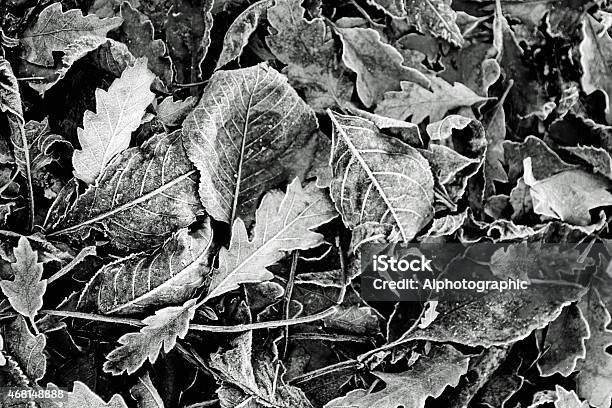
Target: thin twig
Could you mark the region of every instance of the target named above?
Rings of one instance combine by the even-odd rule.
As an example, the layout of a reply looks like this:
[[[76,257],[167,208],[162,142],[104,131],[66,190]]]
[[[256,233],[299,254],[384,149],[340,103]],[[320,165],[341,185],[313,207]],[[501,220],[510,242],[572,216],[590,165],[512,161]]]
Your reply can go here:
[[[146,326],[141,320],[137,319],[121,317],[107,316],[87,313],[71,311],[55,310],[41,310],[40,313],[43,314],[55,316],[75,318],[88,320],[105,322],[122,324],[141,327]]]
[[[46,80],[47,78],[40,76],[35,76],[33,77],[24,77],[16,78],[18,82],[19,81],[37,81]]]
[[[204,80],[206,81],[201,81],[197,82],[180,84],[181,83],[173,83],[172,86],[180,88],[196,87],[197,86],[205,85],[210,81],[208,80]]]
[[[347,360],[338,363],[315,370],[309,372],[299,376],[295,377],[287,382],[292,385],[300,384],[321,376],[345,369],[356,368],[360,366],[359,362],[355,360]]]

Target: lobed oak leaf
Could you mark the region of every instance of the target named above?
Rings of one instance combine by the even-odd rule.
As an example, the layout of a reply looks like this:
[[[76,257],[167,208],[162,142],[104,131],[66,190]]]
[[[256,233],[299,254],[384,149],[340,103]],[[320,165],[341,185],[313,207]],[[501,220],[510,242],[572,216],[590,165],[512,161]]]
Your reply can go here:
[[[143,320],[145,326],[138,332],[128,333],[120,337],[118,341],[121,345],[110,352],[106,357],[106,361],[103,366],[104,372],[119,375],[126,372],[131,375],[142,366],[146,361],[155,362],[162,348],[166,354],[175,347],[177,338],[181,339],[185,337],[188,331],[189,323],[195,314],[196,299],[190,299],[181,306],[170,306],[156,311],[154,315],[148,317]]]
[[[107,404],[93,391],[85,384],[79,381],[75,381],[73,385],[72,391],[67,393],[66,401],[63,406],[65,408],[128,408],[122,397],[118,394],[114,394]]]
[[[147,69],[146,59],[138,59],[132,66],[125,69],[120,78],[116,79],[106,91],[100,89],[96,90],[96,106],[97,112],[86,111],[83,120],[83,128],[78,128],[78,137],[82,150],[75,150],[73,157],[74,175],[88,184],[95,183],[106,166],[114,156],[127,148],[131,140],[131,133],[139,127],[146,108],[154,100],[154,95],[149,89],[155,76]]]
[[[66,46],[82,36],[90,36],[105,37],[109,31],[119,27],[122,23],[122,19],[117,17],[101,19],[94,15],[83,16],[80,9],[72,9],[65,12],[62,11],[62,3],[56,2],[51,4],[41,11],[34,25],[27,28],[24,32],[20,40],[24,48],[22,57],[31,63],[46,66],[54,66],[52,52],[57,51],[64,51]]]
[[[385,93],[384,97],[377,107],[376,112],[380,114],[401,120],[411,117],[413,123],[420,123],[428,117],[432,123],[441,120],[449,110],[465,106],[471,106],[486,101],[487,98],[480,96],[464,85],[458,82],[451,84],[440,78],[433,77],[430,84],[431,90],[415,83],[405,81],[401,83],[401,91],[393,91]]]
[[[221,248],[219,254],[219,267],[213,274],[206,297],[207,300],[238,288],[240,284],[262,282],[270,279],[274,276],[265,268],[282,259],[286,253],[298,249],[304,250],[315,247],[323,243],[323,236],[311,230],[330,221],[338,215],[325,193],[312,184],[302,188],[297,178],[287,188],[287,192],[271,191],[264,196],[256,214],[256,223],[250,240],[243,221],[239,218],[233,223],[231,243],[228,249]]]
[[[14,280],[0,280],[0,287],[2,291],[8,299],[14,310],[33,321],[34,317],[42,307],[43,303],[43,296],[46,290],[47,280],[42,280],[43,264],[38,261],[38,252],[33,250],[27,237],[21,237],[16,248],[13,249],[15,262],[10,264],[14,275]]]
[[[569,391],[565,390],[562,386],[556,384],[555,389],[556,397],[555,395],[554,404],[555,408],[589,408],[589,403],[586,401],[580,401],[578,397],[574,391]]]
[[[409,371],[398,373],[387,373],[376,371],[372,373],[385,382],[386,386],[382,391],[370,392],[364,389],[358,389],[350,392],[343,397],[337,398],[326,404],[324,408],[342,408],[346,407],[363,408],[397,408],[401,407],[424,408],[426,399],[430,397],[437,398],[443,393],[447,386],[456,387],[462,375],[467,373],[470,359],[449,345],[434,346],[428,355],[420,357]]]
[[[433,177],[428,163],[416,149],[398,140],[384,136],[372,122],[362,118],[337,114],[329,112],[334,128],[330,164],[333,175],[330,191],[331,196],[346,225],[350,228],[354,229],[369,222],[397,225],[403,240],[409,242],[433,217]]]
[[[297,160],[303,161],[300,150],[307,142],[316,125],[314,113],[288,84],[287,79],[275,70],[264,64],[231,71],[218,71],[212,76],[201,100],[183,124],[184,145],[188,156],[200,172],[199,196],[206,210],[214,219],[232,224],[238,216],[249,223],[253,218],[257,201],[266,190],[277,187],[293,176],[291,167]]]

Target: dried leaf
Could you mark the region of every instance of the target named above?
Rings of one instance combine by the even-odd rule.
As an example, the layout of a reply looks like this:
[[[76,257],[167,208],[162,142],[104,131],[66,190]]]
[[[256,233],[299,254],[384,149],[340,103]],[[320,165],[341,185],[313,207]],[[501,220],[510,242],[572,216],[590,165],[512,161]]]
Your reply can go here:
[[[47,280],[41,280],[43,269],[42,263],[38,262],[38,256],[37,251],[33,251],[29,241],[26,237],[21,237],[17,246],[13,250],[16,261],[10,265],[14,275],[14,280],[0,280],[0,287],[12,306],[14,310],[33,321],[34,317],[42,307],[43,303],[43,296],[45,292],[47,284]]]
[[[450,84],[442,79],[433,77],[431,81],[431,91],[415,83],[409,82],[401,82],[401,91],[387,92],[376,109],[377,113],[397,119],[403,120],[411,117],[412,123],[420,123],[428,117],[432,123],[441,120],[449,110],[465,106],[472,106],[488,99],[478,95],[461,83]]]
[[[131,139],[131,133],[138,128],[146,108],[154,100],[154,95],[149,89],[155,76],[147,69],[146,59],[138,59],[133,66],[125,69],[120,78],[113,82],[107,91],[96,89],[96,113],[89,111],[85,112],[83,120],[83,128],[78,128],[78,135],[82,150],[75,150],[73,158],[74,175],[89,184],[96,182],[104,169],[114,156],[127,148]]]
[[[46,338],[44,334],[39,333],[35,336],[30,332],[25,319],[20,316],[13,321],[5,326],[2,334],[7,343],[6,352],[8,354],[17,361],[27,377],[34,382],[38,382],[45,375],[47,363],[46,357],[44,351],[46,344]]]
[[[200,198],[208,213],[217,220],[232,223],[239,216],[248,222],[252,220],[258,198],[267,190],[278,186],[287,179],[289,163],[285,160],[290,159],[296,149],[304,145],[316,126],[316,120],[312,111],[287,83],[285,78],[267,65],[262,64],[254,67],[231,71],[218,71],[212,77],[202,99],[184,122],[184,143],[188,156],[200,172]]]
[[[610,314],[596,289],[592,289],[579,305],[589,325],[591,336],[586,342],[586,356],[584,360],[579,361],[577,368],[579,372],[575,379],[577,394],[582,398],[588,400],[589,404],[597,408],[604,408],[609,407],[612,401],[612,355],[606,351],[612,344],[612,330],[607,328],[612,321]]]
[[[567,170],[542,180],[536,180],[533,174],[531,166],[531,158],[526,158],[523,164],[525,169],[524,180],[529,187],[535,213],[561,220],[572,224],[585,226],[591,223],[591,218],[589,211],[594,208],[612,205],[612,195],[606,190],[610,185],[608,180],[596,175],[580,170]]]
[[[111,238],[111,245],[122,251],[130,250],[135,251],[149,250],[162,244],[167,237],[175,231],[192,223],[196,215],[204,212],[197,199],[197,184],[196,171],[189,162],[181,145],[180,130],[169,135],[162,134],[153,137],[140,147],[131,148],[116,156],[103,171],[97,184],[91,186],[68,207],[62,210],[50,209],[49,219],[47,223],[48,237],[60,236],[80,241],[89,235],[92,229],[102,231]],[[57,200],[64,201],[63,194],[59,194]]]
[[[369,222],[398,225],[403,241],[409,242],[431,219],[433,214],[433,177],[427,162],[416,149],[398,140],[383,136],[371,122],[361,118],[329,113],[334,125],[334,131],[330,164],[334,178],[331,185],[331,196],[346,225],[352,229]]]
[[[163,41],[155,38],[154,28],[153,25],[148,17],[134,8],[129,2],[125,1],[121,5],[121,16],[123,19],[122,29],[126,36],[126,41],[129,51],[136,57],[146,57],[149,69],[161,79],[165,85],[170,85],[173,81],[172,60],[168,57],[166,47]]]
[[[564,309],[560,316],[549,326],[546,335],[544,346],[544,353],[538,362],[538,367],[542,376],[549,376],[559,373],[566,377],[575,371],[577,363],[586,356],[585,342],[591,335],[588,323],[583,314],[580,308],[575,305],[571,305]]]
[[[583,90],[588,94],[590,94],[597,90],[603,91],[606,103],[605,108],[606,118],[608,123],[612,123],[612,112],[610,108],[610,96],[612,93],[612,82],[610,79],[612,72],[610,66],[612,59],[612,39],[602,25],[590,15],[586,15],[583,24],[582,29],[583,39],[579,46],[580,56],[580,60],[582,67],[582,75],[581,82]]]
[[[68,393],[67,400],[63,407],[68,408],[81,408],[85,407],[90,408],[128,408],[122,397],[118,394],[114,394],[107,404],[85,384],[79,381],[75,381],[73,385],[73,390]]]
[[[343,47],[342,59],[345,65],[357,74],[357,93],[365,106],[370,107],[380,101],[386,92],[399,89],[401,81],[409,81],[427,88],[431,81],[417,70],[402,65],[403,59],[396,49],[382,41],[378,32],[368,28],[337,28],[338,32],[342,41]]]
[[[151,380],[148,372],[138,378],[138,382],[130,390],[130,394],[135,400],[136,398],[138,408],[164,408],[164,404],[162,399]]]
[[[148,310],[153,306],[180,304],[186,301],[203,282],[210,269],[209,259],[214,248],[212,244],[212,231],[208,220],[198,231],[190,232],[186,229],[181,229],[167,240],[164,245],[149,255],[135,253],[106,265],[93,276],[79,299],[78,307],[86,309],[92,308],[104,314],[132,314]]]
[[[164,125],[169,127],[180,126],[184,120],[197,103],[197,99],[191,96],[183,100],[174,101],[172,96],[167,96],[159,105],[157,111],[158,115],[157,117]]]
[[[591,146],[576,146],[574,147],[561,147],[566,151],[582,159],[592,166],[594,171],[606,176],[608,179],[612,179],[612,159],[609,152],[603,148]]]
[[[465,356],[449,345],[435,346],[427,356],[421,356],[408,372],[396,373],[386,373],[375,371],[373,374],[385,381],[386,387],[381,391],[371,393],[364,389],[360,389],[349,392],[346,396],[338,398],[326,404],[324,408],[342,408],[346,407],[365,408],[369,407],[376,408],[397,408],[401,407],[424,408],[426,399],[430,397],[437,398],[443,393],[447,386],[453,387],[457,385],[461,376],[468,371],[469,357]],[[422,381],[425,377],[429,381]]]
[[[555,408],[588,408],[589,406],[588,402],[581,402],[578,397],[574,391],[568,391],[559,385],[556,385],[555,388],[556,393],[556,397],[554,401]]]
[[[35,24],[25,30],[20,41],[24,47],[22,57],[31,63],[46,66],[54,66],[52,51],[62,51],[75,40],[83,36],[91,36],[106,37],[107,32],[118,27],[122,24],[122,19],[117,17],[101,19],[94,15],[83,16],[82,12],[78,9],[73,9],[62,13],[62,5],[59,1],[51,4],[41,11]]]
[[[176,346],[177,338],[181,339],[185,337],[188,331],[189,324],[195,313],[196,299],[190,299],[181,306],[171,306],[158,310],[155,314],[144,319],[145,326],[138,332],[126,334],[119,338],[120,347],[116,348],[107,355],[103,368],[105,372],[115,375],[119,375],[125,372],[132,374],[148,360],[154,364],[162,348],[166,354]]]
[[[439,315],[437,311],[438,301],[433,300],[426,302],[425,306],[425,310],[421,319],[418,325],[419,329],[424,329],[430,325]]]
[[[337,46],[331,36],[331,30],[327,29],[324,19],[320,17],[307,21],[304,16],[305,12],[300,0],[276,0],[273,7],[268,9],[267,16],[272,28],[271,34],[267,36],[266,41],[272,52],[281,62],[288,65],[283,72],[287,75],[290,83],[299,92],[304,95],[306,101],[316,110],[320,111],[332,106],[340,106],[345,101],[350,100],[353,88],[348,72],[339,59]]]
[[[284,258],[286,252],[298,249],[304,250],[320,245],[323,241],[322,235],[311,230],[330,221],[338,215],[322,190],[311,184],[302,189],[299,180],[295,179],[287,188],[287,192],[271,191],[264,196],[256,214],[256,223],[250,240],[245,225],[241,219],[237,219],[233,225],[229,249],[221,248],[219,254],[219,268],[213,274],[206,298],[207,300],[238,288],[240,284],[261,282],[271,279],[273,274],[265,268]]]
[[[222,51],[217,62],[216,69],[219,69],[235,59],[239,58],[242,52],[247,45],[250,37],[257,28],[262,20],[266,17],[267,9],[272,6],[273,0],[260,0],[247,7],[232,23],[226,33],[224,38]]]

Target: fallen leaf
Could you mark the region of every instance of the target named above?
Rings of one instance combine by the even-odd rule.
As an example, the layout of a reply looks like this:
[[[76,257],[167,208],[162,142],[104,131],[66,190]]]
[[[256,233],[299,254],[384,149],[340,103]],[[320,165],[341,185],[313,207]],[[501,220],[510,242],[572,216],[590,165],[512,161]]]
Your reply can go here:
[[[130,394],[137,402],[138,408],[164,408],[164,403],[158,391],[153,384],[147,371],[143,375],[138,378],[138,382],[130,390]]]
[[[5,326],[2,334],[7,343],[6,352],[8,354],[17,361],[27,377],[35,383],[42,379],[46,372],[47,362],[44,352],[46,344],[46,338],[44,334],[40,333],[33,335],[28,327],[25,319],[20,316]]]
[[[21,237],[17,246],[13,250],[16,261],[10,265],[14,275],[14,280],[0,280],[0,286],[1,290],[8,299],[13,309],[22,315],[29,318],[33,322],[35,316],[42,307],[43,303],[43,296],[46,290],[47,280],[42,280],[43,264],[38,261],[38,256],[37,252],[32,250],[29,240],[25,237]]]
[[[63,51],[67,46],[80,37],[92,35],[105,38],[109,31],[119,27],[122,23],[122,19],[117,17],[101,19],[94,15],[83,16],[82,12],[78,9],[73,9],[63,12],[61,2],[51,4],[41,11],[35,24],[25,30],[19,42],[24,46],[22,57],[32,63],[45,66],[54,66],[52,51]]]
[[[328,222],[337,216],[333,206],[322,190],[311,184],[302,189],[299,180],[295,179],[287,188],[287,192],[273,191],[266,194],[257,210],[255,227],[250,240],[243,221],[239,218],[234,221],[229,249],[221,248],[219,254],[219,267],[213,274],[206,297],[207,300],[238,288],[240,284],[261,282],[271,279],[273,275],[266,267],[271,265],[283,258],[287,252],[297,249],[303,250],[316,247],[323,242],[323,236],[311,230]]]
[[[337,28],[343,45],[342,60],[347,67],[357,74],[357,93],[365,106],[371,107],[380,101],[386,92],[399,89],[401,81],[409,81],[427,88],[430,81],[417,70],[402,65],[403,59],[396,49],[382,41],[378,32],[368,28]]]
[[[578,397],[574,391],[568,391],[559,385],[556,385],[555,388],[556,393],[556,397],[554,401],[555,408],[589,408],[589,403],[585,401],[581,402]]]
[[[363,389],[359,389],[349,392],[346,396],[335,399],[325,405],[325,408],[342,408],[347,407],[364,408],[368,407],[375,408],[397,408],[401,407],[424,408],[426,399],[430,397],[437,398],[443,393],[447,386],[453,387],[457,385],[461,376],[468,371],[469,357],[465,356],[449,345],[435,346],[427,356],[421,356],[409,371],[398,373],[387,373],[376,371],[372,373],[385,382],[386,386],[382,391],[373,392]],[[422,381],[423,377],[430,380]]]
[[[158,249],[149,255],[136,253],[108,264],[101,268],[91,279],[81,295],[77,307],[87,309],[93,308],[98,312],[106,314],[134,314],[149,310],[153,306],[162,306],[183,303],[191,297],[196,289],[202,285],[205,277],[210,270],[210,258],[215,249],[212,243],[212,232],[208,219],[199,230],[193,232],[183,229],[174,234]]]
[[[433,213],[433,177],[427,162],[416,149],[396,139],[385,137],[370,121],[357,117],[340,115],[329,112],[334,126],[330,164],[334,178],[330,188],[330,194],[346,225],[352,229],[368,222],[397,225],[404,241],[408,242],[431,220]]]
[[[81,150],[75,150],[73,157],[74,175],[88,184],[97,182],[101,173],[114,156],[126,149],[129,145],[131,138],[131,133],[138,128],[146,108],[154,100],[154,95],[149,89],[155,77],[147,68],[145,59],[138,59],[132,67],[128,67],[117,80],[113,82],[107,91],[96,89],[96,106],[97,112],[86,111],[83,120],[83,128],[78,128],[78,134]]]
[[[185,337],[188,331],[189,324],[195,313],[196,299],[190,299],[181,306],[170,306],[156,311],[154,315],[148,317],[143,320],[145,326],[138,332],[128,333],[120,337],[118,341],[121,345],[109,353],[103,366],[104,371],[113,375],[119,375],[125,372],[132,374],[142,366],[146,361],[155,362],[162,348],[166,354],[175,347],[177,338],[181,339]]]
[[[316,126],[314,112],[303,102],[281,74],[263,63],[254,67],[230,71],[217,71],[212,77],[199,103],[183,124],[184,143],[188,156],[200,172],[200,198],[208,213],[216,220],[232,223],[239,216],[249,223],[253,218],[257,202],[262,193],[287,181],[289,163],[285,161],[304,145]]]
[[[169,135],[163,134],[154,136],[141,146],[127,149],[114,158],[101,173],[98,183],[89,187],[84,193],[79,195],[68,208],[56,210],[51,207],[46,226],[49,237],[60,237],[74,239],[80,241],[91,233],[92,228],[101,231],[111,238],[112,246],[121,251],[131,250],[136,251],[149,250],[162,244],[169,235],[181,228],[190,225],[203,210],[197,199],[197,184],[196,171],[188,160],[181,143],[180,130]],[[55,200],[64,203],[66,199],[61,192]],[[66,185],[65,191],[70,192],[70,185]]]
[[[118,394],[114,394],[107,404],[85,384],[79,381],[75,381],[73,385],[72,391],[68,392],[67,399],[65,403],[65,408],[81,408],[85,407],[92,408],[128,408],[122,397]]]
[[[197,103],[197,99],[191,96],[183,100],[174,101],[172,96],[168,96],[160,103],[157,109],[157,117],[164,125],[169,127],[180,126],[184,120]]]
[[[431,122],[440,121],[449,110],[465,106],[471,106],[488,100],[478,95],[461,83],[450,84],[442,79],[433,77],[430,84],[431,90],[412,82],[401,82],[401,91],[393,91],[385,93],[384,98],[375,109],[377,113],[397,119],[404,120],[410,117],[413,123],[422,123],[428,116]]]

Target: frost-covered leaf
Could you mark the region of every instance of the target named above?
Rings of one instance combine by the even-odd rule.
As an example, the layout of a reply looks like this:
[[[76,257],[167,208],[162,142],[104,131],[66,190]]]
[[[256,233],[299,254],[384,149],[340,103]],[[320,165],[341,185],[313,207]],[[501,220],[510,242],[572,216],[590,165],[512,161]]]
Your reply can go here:
[[[24,47],[23,58],[32,63],[45,66],[54,66],[52,52],[57,51],[63,51],[67,46],[80,37],[91,35],[102,37],[106,37],[107,32],[120,26],[122,22],[121,18],[116,17],[101,19],[94,15],[83,16],[81,10],[73,9],[63,12],[61,2],[54,2],[41,11],[35,24],[26,29],[20,40]]]
[[[372,373],[382,380],[386,385],[382,391],[370,392],[364,389],[359,389],[349,392],[346,396],[335,399],[325,405],[325,408],[343,408],[347,407],[362,408],[397,408],[401,407],[424,408],[426,399],[430,397],[437,398],[443,393],[447,386],[455,387],[460,379],[468,370],[469,358],[449,345],[433,346],[429,355],[421,356],[409,371],[398,373],[387,373],[376,371]]]
[[[459,214],[452,214],[439,218],[434,219],[431,226],[421,239],[419,240],[426,241],[431,238],[435,238],[452,235],[460,229],[466,221],[468,216],[468,212],[467,210]]]
[[[197,99],[191,96],[183,100],[174,101],[172,96],[168,96],[160,103],[157,109],[158,114],[157,119],[161,121],[166,126],[172,127],[181,125],[184,120],[197,103]]]
[[[542,180],[536,180],[532,171],[531,158],[526,158],[523,164],[525,170],[524,181],[529,187],[535,213],[577,225],[585,226],[591,223],[590,209],[606,206],[612,204],[612,194],[606,189],[610,187],[610,181],[598,175],[577,169],[564,171]]]
[[[586,341],[586,357],[578,363],[577,368],[579,372],[575,379],[577,394],[582,398],[588,400],[589,404],[597,408],[608,408],[612,401],[612,355],[606,351],[612,344],[612,331],[608,327],[612,321],[610,313],[603,302],[599,293],[596,289],[592,289],[579,305],[589,325],[591,337]]]
[[[385,94],[384,98],[375,109],[377,113],[397,119],[403,120],[411,117],[412,123],[420,123],[429,116],[431,122],[440,121],[448,111],[463,106],[471,106],[488,99],[478,95],[461,83],[450,84],[442,79],[433,77],[431,81],[431,89],[427,89],[417,83],[407,82],[401,82],[402,91],[392,91]]]
[[[299,0],[275,0],[274,6],[268,9],[267,15],[271,28],[271,34],[267,36],[266,41],[272,52],[280,61],[288,65],[283,72],[288,76],[289,81],[299,92],[303,93],[306,100],[314,109],[321,110],[333,106],[340,106],[345,101],[350,100],[353,88],[353,84],[349,77],[348,72],[340,60],[338,47],[331,36],[331,31],[327,27],[323,18],[319,17],[308,21],[304,18],[305,11]]]
[[[21,237],[17,246],[13,250],[16,261],[10,265],[14,276],[14,280],[0,280],[0,288],[9,301],[14,310],[33,321],[34,317],[42,307],[43,303],[43,296],[45,292],[47,284],[47,280],[42,280],[43,264],[38,261],[38,255],[36,251],[32,250],[29,240],[25,237]]]
[[[241,284],[261,282],[270,279],[274,276],[266,268],[283,258],[287,252],[297,249],[305,250],[320,245],[323,241],[322,235],[311,230],[328,222],[337,216],[335,209],[324,192],[312,184],[302,188],[297,178],[287,188],[287,192],[273,191],[266,194],[257,210],[255,227],[250,239],[243,221],[239,218],[233,223],[231,243],[228,249],[221,248],[219,255],[219,269],[214,271],[206,299],[210,299],[235,289]]]
[[[148,372],[139,377],[137,382],[130,390],[130,394],[137,402],[138,408],[164,408],[164,403],[158,391],[153,384],[151,380]]]
[[[575,371],[578,361],[585,358],[586,353],[585,342],[591,335],[588,323],[585,318],[581,309],[575,305],[570,305],[564,309],[560,316],[555,321],[550,324],[546,333],[544,348],[544,353],[538,362],[538,367],[542,376],[549,376],[559,373],[566,377]]]
[[[574,391],[569,391],[565,390],[562,386],[556,384],[555,389],[556,393],[556,397],[554,401],[555,408],[589,408],[589,403],[585,401],[582,403]]]
[[[541,179],[548,178],[560,172],[576,167],[562,160],[557,153],[550,148],[544,141],[534,136],[528,136],[523,142],[503,141],[504,156],[504,163],[508,165],[508,177],[512,182],[518,179],[524,171],[523,165],[524,159],[531,157],[532,172],[536,179]]]
[[[592,166],[594,171],[606,176],[608,179],[612,179],[612,159],[609,152],[605,148],[590,146],[574,146],[572,147],[563,147],[563,149],[582,159]]]
[[[435,300],[426,302],[425,306],[425,310],[421,319],[418,325],[419,329],[424,329],[430,325],[436,319],[439,314],[436,310],[439,302]]]
[[[330,164],[334,178],[331,185],[331,196],[346,225],[352,229],[369,222],[398,225],[403,241],[410,241],[433,217],[433,177],[428,163],[417,150],[399,140],[383,136],[371,122],[362,118],[329,113],[334,125],[334,131]]]
[[[315,129],[316,123],[314,113],[288,84],[286,78],[264,63],[253,67],[230,71],[217,71],[212,77],[199,103],[183,124],[184,143],[188,156],[200,172],[199,196],[208,213],[217,220],[232,223],[238,216],[248,222],[252,220],[258,200],[265,191],[278,186],[290,176],[291,161],[297,160],[297,155]]]
[[[197,173],[187,158],[181,143],[180,131],[176,131],[169,135],[163,134],[153,137],[140,147],[131,148],[116,156],[103,171],[96,185],[92,185],[71,204],[66,207],[51,208],[46,225],[51,237],[61,236],[79,241],[88,236],[92,229],[102,231],[111,238],[110,245],[122,251],[130,250],[137,251],[149,250],[162,244],[168,236],[178,229],[190,225],[203,210],[197,199]],[[60,193],[57,199],[62,203],[66,200],[64,193]],[[70,184],[64,189],[70,194]]]
[[[92,308],[101,313],[108,314],[131,314],[149,310],[153,306],[160,306],[184,303],[203,282],[210,269],[210,258],[212,250],[212,231],[208,220],[201,228],[193,232],[183,229],[172,235],[159,249],[148,255],[140,253],[133,254],[104,266],[93,276],[79,299],[79,307],[86,309]]]
[[[357,74],[357,80],[356,85],[358,94],[365,106],[370,107],[378,103],[386,92],[400,89],[400,81],[409,81],[427,88],[430,82],[425,76],[415,69],[404,66],[402,57],[396,49],[382,41],[378,32],[369,28],[338,28],[343,47],[342,58],[345,65]]]
[[[160,78],[166,85],[170,85],[173,79],[172,62],[167,53],[166,47],[163,41],[159,39],[154,39],[154,29],[153,25],[148,17],[134,8],[129,2],[125,1],[121,5],[120,13],[123,20],[122,29],[126,36],[126,43],[131,53],[136,57],[143,57],[147,58],[147,64],[150,70]]]
[[[232,22],[225,35],[223,42],[223,47],[221,53],[217,62],[216,69],[219,69],[239,57],[244,49],[247,45],[250,37],[257,28],[266,15],[268,8],[272,6],[274,0],[259,0],[248,7]]]
[[[138,128],[146,108],[154,100],[154,95],[149,89],[155,76],[147,69],[146,59],[138,59],[133,66],[125,69],[120,78],[116,79],[106,91],[100,89],[96,90],[96,113],[86,110],[83,120],[83,128],[78,128],[78,134],[81,150],[75,150],[73,158],[74,175],[88,184],[92,184],[97,181],[100,174],[114,156],[127,148],[131,139],[131,133]]]
[[[45,375],[47,363],[46,357],[44,351],[46,344],[46,338],[44,334],[40,333],[36,335],[31,333],[24,318],[19,316],[9,324],[5,325],[2,334],[7,343],[6,352],[19,363],[19,365],[23,370],[25,375],[32,381],[37,382]]]
[[[581,82],[583,90],[588,94],[592,93],[597,90],[603,91],[606,103],[605,108],[606,118],[608,123],[612,123],[612,111],[610,107],[610,95],[612,95],[612,70],[611,66],[612,60],[612,39],[600,23],[592,16],[586,15],[583,21],[583,25],[582,29],[583,39],[580,45],[580,60],[583,72]]]
[[[345,333],[364,334],[370,334],[378,332],[380,329],[379,324],[379,317],[371,307],[367,306],[339,306],[338,311],[322,320],[328,328],[339,330]]]
[[[128,333],[119,338],[120,347],[116,348],[106,356],[106,361],[103,366],[104,371],[115,375],[119,375],[125,372],[132,374],[148,360],[154,364],[162,348],[166,354],[176,346],[177,338],[181,339],[185,337],[188,331],[189,324],[195,313],[196,299],[190,299],[181,306],[171,306],[158,310],[155,314],[144,319],[145,326],[138,332]]]
[[[100,397],[85,384],[79,381],[75,381],[73,385],[72,391],[68,392],[64,408],[128,408],[122,397],[118,394],[114,394],[107,404]]]

